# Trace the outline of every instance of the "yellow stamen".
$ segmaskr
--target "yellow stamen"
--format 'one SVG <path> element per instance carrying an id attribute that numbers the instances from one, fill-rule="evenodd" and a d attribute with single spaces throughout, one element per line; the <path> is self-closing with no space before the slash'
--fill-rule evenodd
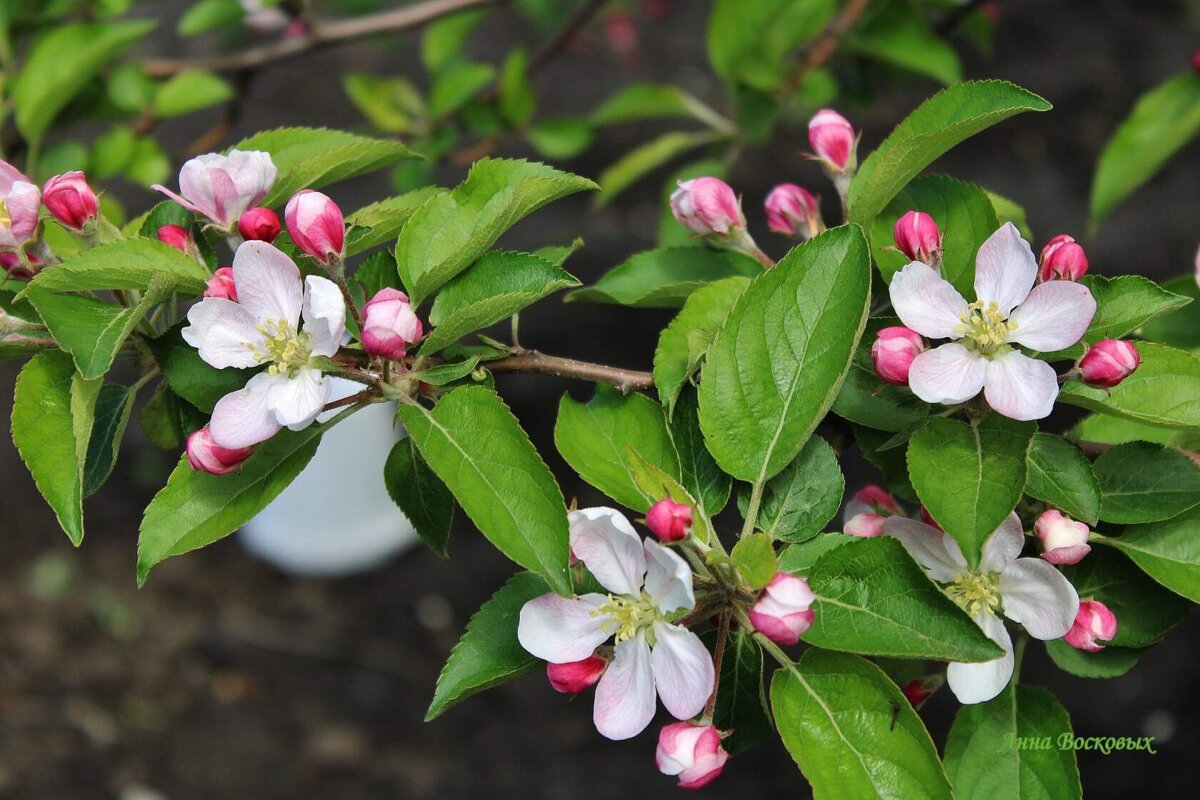
<path id="1" fill-rule="evenodd" d="M 957 604 L 973 617 L 982 612 L 992 614 L 1000 610 L 1001 598 L 997 586 L 997 573 L 965 572 L 956 577 L 955 581 L 946 588 L 947 593 Z"/>
<path id="2" fill-rule="evenodd" d="M 960 316 L 962 323 L 959 327 L 963 345 L 985 356 L 993 355 L 1007 343 L 1009 336 L 1017 327 L 1016 323 L 1007 319 L 999 312 L 997 303 L 993 301 L 986 304 L 982 301 L 977 301 L 969 305 L 969 310 Z"/>
<path id="3" fill-rule="evenodd" d="M 609 615 L 610 632 L 615 632 L 615 642 L 619 643 L 634 638 L 640 630 L 647 628 L 661 616 L 656 606 L 646 597 L 613 596 L 609 594 L 608 601 L 593 613 L 597 615 Z"/>
<path id="4" fill-rule="evenodd" d="M 282 374 L 294 376 L 296 372 L 307 364 L 310 356 L 309 339 L 307 333 L 299 333 L 294 326 L 282 320 L 270 320 L 257 324 L 256 329 L 265 337 L 261 343 L 250 342 L 245 345 L 253 353 L 260 364 L 269 363 L 268 373 L 275 375 Z"/>

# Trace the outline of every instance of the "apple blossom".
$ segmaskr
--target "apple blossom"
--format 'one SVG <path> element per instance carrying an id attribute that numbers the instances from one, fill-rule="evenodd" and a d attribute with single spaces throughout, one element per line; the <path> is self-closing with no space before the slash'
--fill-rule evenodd
<path id="1" fill-rule="evenodd" d="M 897 516 L 884 520 L 885 533 L 897 538 L 934 581 L 945 585 L 945 590 L 974 620 L 988 637 L 1004 650 L 1002 657 L 983 663 L 951 663 L 947 670 L 947 680 L 952 691 L 962 704 L 982 703 L 998 695 L 1008 683 L 1014 668 L 1012 641 L 1000 615 L 1020 624 L 1037 640 L 1059 639 L 1069 630 L 1079 608 L 1079 597 L 1070 582 L 1053 566 L 1036 558 L 1019 558 L 1025 539 L 1020 520 L 1014 512 L 984 543 L 978 568 L 970 569 L 957 543 L 946 534 L 918 521 Z"/>
<path id="2" fill-rule="evenodd" d="M 42 200 L 51 216 L 67 228 L 78 232 L 97 217 L 99 212 L 97 196 L 87 182 L 85 174 L 80 171 L 72 171 L 50 178 L 44 185 L 42 191 Z"/>
<path id="3" fill-rule="evenodd" d="M 219 446 L 213 439 L 209 427 L 204 427 L 191 434 L 187 439 L 186 452 L 189 465 L 193 470 L 206 472 L 213 475 L 224 475 L 234 471 L 254 453 L 253 448 L 227 448 Z"/>
<path id="4" fill-rule="evenodd" d="M 268 367 L 252 377 L 242 389 L 223 396 L 214 407 L 210 425 L 213 441 L 224 448 L 245 448 L 268 439 L 284 426 L 300 431 L 318 417 L 330 395 L 330 383 L 310 359 L 335 355 L 344 335 L 345 307 L 340 289 L 330 280 L 312 275 L 302 281 L 298 268 L 287 255 L 266 242 L 248 241 L 237 247 L 232 266 L 237 302 L 223 297 L 206 297 L 188 311 L 189 326 L 182 330 L 184 340 L 197 349 L 201 358 L 216 369 Z"/>
<path id="5" fill-rule="evenodd" d="M 340 208 L 327 195 L 306 188 L 292 196 L 285 207 L 285 219 L 289 234 L 298 247 L 306 254 L 323 264 L 328 265 L 341 260 L 344 254 L 345 221 Z"/>
<path id="6" fill-rule="evenodd" d="M 41 193 L 37 186 L 32 183 L 16 168 L 4 161 L 0 161 L 0 249 L 12 251 L 21 250 L 37 233 L 39 212 L 41 203 Z"/>
<path id="7" fill-rule="evenodd" d="M 232 234 L 242 213 L 260 202 L 267 194 L 275 181 L 277 170 L 269 154 L 261 151 L 241 151 L 234 149 L 226 155 L 211 153 L 199 156 L 188 161 L 181 167 L 179 178 L 180 190 L 177 194 L 158 184 L 151 186 L 186 208 L 207 218 L 215 228 L 226 234 Z"/>
<path id="8" fill-rule="evenodd" d="M 578 694 L 596 684 L 600 679 L 608 665 L 608 661 L 600 656 L 593 655 L 581 660 L 563 664 L 547 663 L 546 669 L 548 679 L 555 691 L 567 694 Z"/>
<path id="9" fill-rule="evenodd" d="M 1043 551 L 1040 556 L 1049 563 L 1059 565 L 1070 565 L 1079 563 L 1091 550 L 1088 540 L 1090 531 L 1085 523 L 1073 520 L 1054 509 L 1047 509 L 1037 519 L 1034 524 L 1034 530 L 1042 545 Z"/>
<path id="10" fill-rule="evenodd" d="M 407 346 L 419 340 L 423 333 L 422 323 L 413 311 L 406 294 L 396 289 L 388 287 L 377 292 L 362 308 L 362 330 L 361 341 L 366 352 L 393 360 L 403 358 L 406 354 Z"/>
<path id="11" fill-rule="evenodd" d="M 188 255 L 194 246 L 194 241 L 188 229 L 178 225 L 165 225 L 158 228 L 156 235 L 158 240 Z"/>
<path id="12" fill-rule="evenodd" d="M 815 236 L 825 228 L 821 217 L 818 198 L 800 186 L 790 183 L 784 183 L 774 187 L 766 197 L 764 206 L 770 230 L 803 241 Z"/>
<path id="13" fill-rule="evenodd" d="M 1061 234 L 1052 238 L 1040 252 L 1040 278 L 1042 282 L 1056 279 L 1077 281 L 1087 273 L 1089 265 L 1085 251 L 1071 235 Z"/>
<path id="14" fill-rule="evenodd" d="M 690 533 L 693 519 L 693 508 L 686 504 L 676 502 L 669 498 L 665 498 L 655 503 L 647 512 L 646 517 L 647 526 L 659 540 L 668 543 L 677 542 L 687 538 Z"/>
<path id="15" fill-rule="evenodd" d="M 905 326 L 929 338 L 954 340 L 917 355 L 909 371 L 909 387 L 923 401 L 954 405 L 972 399 L 982 390 L 989 405 L 1000 414 L 1018 420 L 1040 419 L 1050 414 L 1059 390 L 1058 377 L 1053 367 L 1018 350 L 1016 345 L 1043 352 L 1065 349 L 1079 341 L 1095 313 L 1096 303 L 1087 286 L 1067 281 L 1051 281 L 1033 287 L 1039 270 L 1030 248 L 1012 223 L 1007 223 L 987 239 L 977 253 L 974 285 L 977 301 L 969 305 L 956 289 L 928 265 L 913 261 L 894 276 L 889 288 L 893 307 Z"/>
<path id="16" fill-rule="evenodd" d="M 1140 354 L 1136 346 L 1130 341 L 1106 339 L 1092 345 L 1078 362 L 1077 369 L 1082 380 L 1089 385 L 1110 389 L 1116 387 L 1137 369 L 1140 364 Z"/>
<path id="17" fill-rule="evenodd" d="M 942 237 L 936 222 L 931 215 L 918 211 L 908 211 L 897 220 L 893 228 L 893 237 L 896 247 L 912 261 L 918 261 L 935 267 L 940 266 L 942 254 Z"/>
<path id="18" fill-rule="evenodd" d="M 238 233 L 246 240 L 257 240 L 271 243 L 277 238 L 281 231 L 281 224 L 279 218 L 275 212 L 269 208 L 258 206 L 247 210 L 240 217 L 238 223 Z"/>
<path id="19" fill-rule="evenodd" d="M 841 174 L 851 172 L 855 169 L 857 136 L 852 126 L 844 117 L 834 110 L 826 108 L 818 111 L 810 120 L 808 126 L 809 143 L 815 155 L 831 173 Z"/>
<path id="20" fill-rule="evenodd" d="M 755 629 L 777 644 L 784 645 L 795 645 L 812 624 L 815 615 L 811 607 L 815 596 L 804 579 L 780 571 L 772 578 L 749 611 L 749 618 Z"/>
<path id="21" fill-rule="evenodd" d="M 843 516 L 843 532 L 849 535 L 860 537 L 874 537 L 883 534 L 883 521 L 885 517 L 902 513 L 902 509 L 892 495 L 877 485 L 868 485 L 857 491 L 846 505 Z"/>
<path id="22" fill-rule="evenodd" d="M 222 267 L 215 270 L 211 278 L 207 281 L 203 296 L 229 299 L 236 302 L 238 298 L 232 267 Z"/>
<path id="23" fill-rule="evenodd" d="M 1118 625 L 1116 617 L 1106 605 L 1096 600 L 1088 599 L 1082 601 L 1070 629 L 1063 637 L 1064 641 L 1072 647 L 1089 652 L 1098 652 L 1106 648 L 1097 640 L 1110 641 L 1116 636 Z"/>
<path id="24" fill-rule="evenodd" d="M 713 690 L 715 673 L 711 657 L 697 635 L 671 620 L 695 607 L 691 570 L 682 558 L 653 541 L 641 539 L 624 516 L 614 509 L 600 507 L 576 510 L 569 513 L 570 547 L 609 594 L 592 593 L 566 598 L 550 592 L 527 602 L 520 611 L 517 636 L 522 646 L 534 656 L 558 664 L 583 660 L 593 655 L 595 648 L 615 636 L 614 655 L 597 686 L 593 718 L 599 733 L 613 740 L 628 739 L 640 733 L 654 716 L 656 691 L 669 712 L 678 719 L 690 719 L 702 710 Z"/>
<path id="25" fill-rule="evenodd" d="M 723 748 L 721 733 L 712 725 L 703 725 L 686 722 L 677 722 L 666 725 L 661 729 L 655 756 L 657 768 L 665 775 L 678 776 L 680 789 L 697 790 L 709 784 L 720 775 L 728 758 L 728 752 Z"/>
<path id="26" fill-rule="evenodd" d="M 919 334 L 903 326 L 889 326 L 878 331 L 876 340 L 871 347 L 870 354 L 877 376 L 886 383 L 898 386 L 908 386 L 909 374 L 913 360 L 928 349 L 926 342 Z"/>

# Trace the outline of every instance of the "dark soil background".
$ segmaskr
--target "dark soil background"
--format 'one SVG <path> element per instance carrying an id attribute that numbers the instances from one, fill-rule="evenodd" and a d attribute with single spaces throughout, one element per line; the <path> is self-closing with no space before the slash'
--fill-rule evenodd
<path id="1" fill-rule="evenodd" d="M 432 724 L 421 722 L 438 670 L 472 612 L 512 573 L 514 567 L 460 521 L 446 562 L 417 550 L 368 575 L 332 581 L 294 580 L 249 557 L 233 538 L 163 565 L 140 592 L 134 585 L 134 553 L 140 513 L 176 458 L 137 441 L 134 433 L 108 486 L 88 504 L 88 539 L 79 551 L 69 547 L 5 435 L 0 442 L 0 797 L 47 799 L 204 800 L 211 798 L 621 798 L 671 797 L 673 783 L 653 769 L 654 728 L 629 743 L 606 742 L 591 728 L 589 695 L 569 703 L 536 674 L 471 699 Z M 1200 18 L 1196 2 L 1003 1 L 994 59 L 986 60 L 964 45 L 968 77 L 1004 77 L 1050 98 L 1056 111 L 1012 119 L 959 148 L 936 167 L 1024 203 L 1038 242 L 1060 232 L 1084 233 L 1091 172 L 1101 146 L 1139 93 L 1189 66 Z M 1156 736 L 1158 753 L 1080 754 L 1087 797 L 1123 797 L 1153 788 L 1157 796 L 1193 795 L 1200 698 L 1194 655 L 1200 645 L 1200 621 L 1194 614 L 1127 676 L 1101 684 L 1059 673 L 1035 644 L 1021 677 L 1059 692 L 1080 735 Z M 673 80 L 717 104 L 721 91 L 705 66 L 703 36 L 709 3 L 677 1 L 669 18 L 643 26 L 640 52 L 633 64 L 618 65 L 592 26 L 590 51 L 562 58 L 538 77 L 544 109 L 584 112 L 617 88 L 638 79 Z M 1095 272 L 1166 276 L 1188 272 L 1199 237 L 1196 185 L 1200 156 L 1194 146 L 1118 212 L 1087 247 Z M 416 74 L 415 38 L 399 48 L 359 43 L 274 67 L 259 77 L 234 137 L 282 124 L 358 126 L 361 120 L 341 94 L 339 75 L 347 69 Z M 581 197 L 554 204 L 519 226 L 505 243 L 519 248 L 566 242 L 578 233 L 588 244 L 568 266 L 587 283 L 629 254 L 652 244 L 661 178 L 645 184 L 599 214 Z M 553 299 L 522 316 L 524 342 L 557 353 L 647 369 L 666 313 L 560 304 Z M 825 190 L 816 169 L 802 160 L 802 131 L 745 154 L 730 181 L 743 193 L 755 233 L 778 255 L 785 248 L 766 233 L 758 204 L 772 184 L 787 179 Z M 500 387 L 563 482 L 564 493 L 588 504 L 600 498 L 568 474 L 549 436 L 561 391 L 585 398 L 587 386 L 536 376 L 504 376 Z M 782 747 L 774 743 L 730 762 L 710 797 L 807 796 L 807 787 Z M 882 86 L 871 110 L 843 106 L 870 148 L 935 86 L 917 80 Z M 658 128 L 634 125 L 607 130 L 588 154 L 565 167 L 591 176 Z M 472 42 L 481 55 L 495 55 L 531 32 L 501 11 Z M 390 193 L 385 177 L 337 187 L 334 197 L 353 209 Z M 944 691 L 921 711 L 941 742 L 957 705 Z M 138 3 L 164 20 L 159 52 L 179 49 L 169 34 L 182 2 Z M 168 142 L 179 147 L 210 123 L 188 119 L 165 129 Z M 0 365 L 0 413 L 7 417 L 16 365 Z M 135 212 L 153 201 L 151 194 L 123 186 L 117 190 Z M 439 181 L 452 186 L 464 173 L 447 168 Z M 859 467 L 851 486 L 871 477 Z"/>

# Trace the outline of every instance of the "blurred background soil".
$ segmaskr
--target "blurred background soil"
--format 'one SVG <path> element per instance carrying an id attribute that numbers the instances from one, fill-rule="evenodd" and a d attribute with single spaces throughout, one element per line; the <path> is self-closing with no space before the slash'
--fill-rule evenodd
<path id="1" fill-rule="evenodd" d="M 439 669 L 471 614 L 514 569 L 459 517 L 446 562 L 417 549 L 369 575 L 330 581 L 292 579 L 249 557 L 233 538 L 161 565 L 143 590 L 134 588 L 134 554 L 140 513 L 176 458 L 140 441 L 134 424 L 113 479 L 87 506 L 88 536 L 80 551 L 69 547 L 5 435 L 0 450 L 0 796 L 41 800 L 281 798 L 643 798 L 671 796 L 673 783 L 653 770 L 653 731 L 625 743 L 606 742 L 590 725 L 590 695 L 569 702 L 535 674 L 473 698 L 429 725 L 421 722 Z M 1039 244 L 1058 232 L 1083 236 L 1092 167 L 1103 143 L 1139 93 L 1189 65 L 1200 21 L 1196 3 L 1102 0 L 1003 0 L 993 60 L 964 47 L 968 77 L 1005 77 L 1050 99 L 1055 111 L 1013 119 L 959 147 L 936 167 L 1024 203 Z M 1193 614 L 1127 676 L 1101 684 L 1060 674 L 1035 644 L 1021 677 L 1059 692 L 1079 735 L 1156 736 L 1158 753 L 1079 754 L 1087 797 L 1123 797 L 1152 788 L 1160 796 L 1194 795 L 1200 620 Z M 675 81 L 715 104 L 721 91 L 704 64 L 704 29 L 709 2 L 674 0 L 670 17 L 641 27 L 641 48 L 631 63 L 619 64 L 591 27 L 589 46 L 558 60 L 537 78 L 544 108 L 583 113 L 619 87 L 639 79 Z M 1120 210 L 1088 245 L 1093 271 L 1165 277 L 1189 271 L 1200 235 L 1196 187 L 1200 155 L 1194 145 Z M 416 46 L 413 38 L 387 48 L 361 42 L 269 68 L 255 83 L 243 116 L 230 139 L 281 124 L 360 126 L 337 78 L 346 69 L 415 74 Z M 654 240 L 661 176 L 596 214 L 585 197 L 571 197 L 531 216 L 502 243 L 519 249 L 566 242 L 578 233 L 588 244 L 567 266 L 586 283 Z M 647 369 L 665 312 L 563 304 L 552 298 L 522 315 L 523 343 L 561 354 Z M 807 144 L 795 131 L 745 155 L 730 180 L 745 198 L 753 231 L 778 256 L 785 247 L 766 232 L 758 204 L 771 185 L 787 178 L 834 195 L 800 154 Z M 503 376 L 500 388 L 563 483 L 564 494 L 588 505 L 600 498 L 568 473 L 550 440 L 555 408 L 564 389 L 584 400 L 589 387 L 545 377 Z M 807 788 L 782 746 L 774 743 L 731 761 L 709 797 L 807 796 Z M 935 86 L 916 80 L 882 87 L 871 111 L 843 106 L 870 148 Z M 589 152 L 564 167 L 591 177 L 659 127 L 632 125 L 607 130 Z M 480 56 L 494 56 L 531 32 L 501 11 L 471 43 Z M 348 210 L 390 194 L 386 175 L 336 187 L 332 194 Z M 141 13 L 161 17 L 160 53 L 179 49 L 171 34 L 181 2 L 144 2 Z M 943 691 L 922 709 L 937 742 L 943 741 L 957 704 Z M 0 364 L 0 413 L 7 418 L 16 364 Z M 116 188 L 133 213 L 154 201 L 148 191 Z M 167 142 L 180 147 L 203 128 L 169 127 Z M 870 472 L 854 465 L 850 487 L 870 480 Z M 447 167 L 438 181 L 451 186 L 464 172 Z"/>

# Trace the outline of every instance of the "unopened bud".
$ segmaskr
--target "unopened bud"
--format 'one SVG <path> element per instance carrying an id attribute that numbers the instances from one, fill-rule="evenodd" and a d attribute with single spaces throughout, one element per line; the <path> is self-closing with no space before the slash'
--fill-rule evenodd
<path id="1" fill-rule="evenodd" d="M 1098 652 L 1104 649 L 1104 645 L 1098 643 L 1098 640 L 1111 641 L 1117 633 L 1117 618 L 1107 606 L 1097 600 L 1082 600 L 1073 625 L 1063 638 L 1066 643 L 1072 647 L 1089 652 Z"/>
<path id="2" fill-rule="evenodd" d="M 830 173 L 841 174 L 853 172 L 856 166 L 856 134 L 852 126 L 842 115 L 831 109 L 822 109 L 813 116 L 809 123 L 808 130 L 809 142 L 815 156 L 823 162 Z"/>
<path id="3" fill-rule="evenodd" d="M 406 355 L 407 346 L 419 340 L 423 333 L 423 325 L 412 309 L 407 295 L 393 288 L 384 288 L 375 294 L 362 308 L 362 329 L 361 342 L 368 353 L 397 361 Z"/>
<path id="4" fill-rule="evenodd" d="M 217 269 L 206 283 L 206 288 L 203 293 L 203 297 L 223 298 L 237 302 L 237 293 L 234 281 L 233 271 L 231 267 L 222 267 Z"/>
<path id="5" fill-rule="evenodd" d="M 665 775 L 678 776 L 681 789 L 698 790 L 709 784 L 720 775 L 728 758 L 728 752 L 723 748 L 721 733 L 713 725 L 699 725 L 686 722 L 676 722 L 664 726 L 660 732 L 655 758 L 657 768 Z"/>
<path id="6" fill-rule="evenodd" d="M 809 629 L 815 617 L 811 607 L 816 597 L 804 579 L 780 571 L 773 577 L 749 611 L 749 618 L 755 629 L 777 644 L 792 645 L 797 643 L 801 635 Z"/>
<path id="7" fill-rule="evenodd" d="M 927 349 L 927 344 L 918 333 L 904 326 L 890 326 L 880 330 L 870 352 L 871 357 L 877 376 L 886 383 L 898 386 L 907 386 L 909 382 L 909 374 L 912 362 Z"/>
<path id="8" fill-rule="evenodd" d="M 1049 563 L 1057 565 L 1071 565 L 1079 563 L 1091 550 L 1088 543 L 1090 531 L 1087 524 L 1070 519 L 1055 509 L 1048 509 L 1041 514 L 1034 523 L 1034 530 L 1041 543 L 1043 551 L 1040 556 Z"/>
<path id="9" fill-rule="evenodd" d="M 78 232 L 97 217 L 99 212 L 97 196 L 87 182 L 85 174 L 80 171 L 71 171 L 51 178 L 43 185 L 42 200 L 51 216 L 66 227 Z"/>
<path id="10" fill-rule="evenodd" d="M 189 435 L 186 447 L 188 463 L 193 470 L 205 472 L 214 475 L 224 475 L 235 470 L 253 454 L 253 448 L 227 448 L 216 445 L 207 426 Z"/>
<path id="11" fill-rule="evenodd" d="M 648 511 L 646 515 L 646 524 L 659 540 L 665 543 L 677 542 L 687 538 L 690 532 L 693 520 L 693 509 L 688 505 L 676 502 L 668 497 L 655 503 Z"/>
<path id="12" fill-rule="evenodd" d="M 1085 251 L 1071 235 L 1061 234 L 1051 239 L 1042 250 L 1040 256 L 1040 280 L 1044 282 L 1055 279 L 1077 281 L 1087 273 L 1089 264 Z"/>
<path id="13" fill-rule="evenodd" d="M 580 661 L 562 664 L 548 663 L 546 668 L 548 680 L 553 688 L 558 692 L 566 694 L 577 694 L 584 691 L 597 683 L 607 667 L 608 663 L 604 658 L 594 655 Z"/>
<path id="14" fill-rule="evenodd" d="M 688 229 L 699 235 L 723 237 L 745 229 L 745 221 L 736 195 L 731 187 L 723 181 L 712 177 L 702 177 L 679 182 L 677 190 L 670 196 L 670 205 L 675 218 Z"/>
<path id="15" fill-rule="evenodd" d="M 305 188 L 291 197 L 285 208 L 285 218 L 288 231 L 295 244 L 306 254 L 326 265 L 342 260 L 344 247 L 345 225 L 343 214 L 337 204 L 325 194 Z"/>
<path id="16" fill-rule="evenodd" d="M 281 231 L 281 223 L 276 213 L 271 209 L 264 207 L 254 207 L 243 213 L 239 219 L 238 230 L 243 239 L 263 241 L 270 243 L 276 239 Z"/>
<path id="17" fill-rule="evenodd" d="M 817 198 L 805 189 L 795 184 L 786 183 L 775 186 L 765 199 L 764 206 L 769 226 L 771 230 L 802 241 L 817 235 L 824 229 Z"/>
<path id="18" fill-rule="evenodd" d="M 194 246 L 194 242 L 190 232 L 184 227 L 177 225 L 165 225 L 158 228 L 157 233 L 157 238 L 162 242 L 186 254 L 190 254 L 191 250 Z"/>
<path id="19" fill-rule="evenodd" d="M 1140 363 L 1140 353 L 1131 341 L 1106 339 L 1091 346 L 1077 364 L 1077 369 L 1083 381 L 1092 386 L 1111 389 L 1119 384 L 1137 369 Z"/>
<path id="20" fill-rule="evenodd" d="M 894 225 L 893 236 L 896 247 L 912 261 L 917 261 L 935 267 L 941 264 L 942 252 L 942 237 L 936 222 L 931 215 L 918 211 L 909 211 L 900 217 Z"/>

